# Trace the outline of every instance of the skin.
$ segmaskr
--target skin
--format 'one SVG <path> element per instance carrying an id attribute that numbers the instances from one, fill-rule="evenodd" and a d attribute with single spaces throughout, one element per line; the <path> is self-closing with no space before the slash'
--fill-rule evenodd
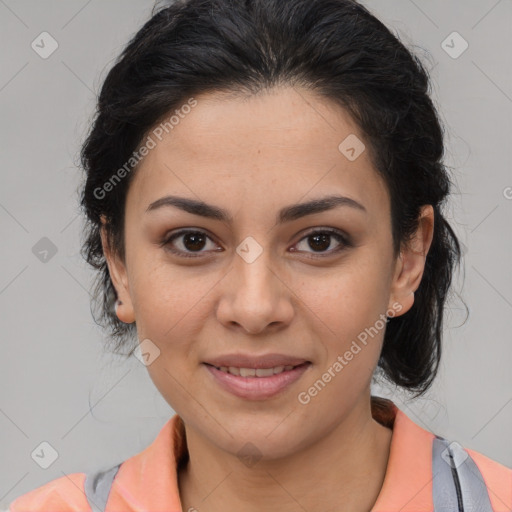
<path id="1" fill-rule="evenodd" d="M 380 355 L 384 328 L 306 405 L 299 403 L 298 394 L 309 389 L 350 347 L 354 339 L 390 309 L 397 316 L 409 310 L 422 277 L 433 230 L 433 209 L 428 205 L 422 208 L 417 233 L 397 257 L 393 257 L 389 195 L 385 184 L 374 169 L 367 150 L 352 162 L 339 151 L 338 146 L 350 133 L 365 141 L 358 127 L 343 109 L 305 90 L 282 87 L 244 100 L 215 93 L 196 96 L 198 103 L 143 159 L 127 194 L 125 225 L 126 261 L 122 261 L 110 247 L 103 232 L 104 249 L 113 283 L 123 304 L 116 309 L 119 319 L 127 323 L 136 322 L 139 340 L 150 339 L 161 353 L 147 368 L 158 390 L 185 422 L 190 461 L 178 477 L 183 510 L 318 511 L 370 511 L 380 492 L 386 471 L 392 431 L 371 418 L 370 383 Z M 214 356 L 235 352 L 262 354 L 275 352 L 304 358 L 312 363 L 301 378 L 275 397 L 261 401 L 242 399 L 223 390 L 202 363 Z M 366 212 L 344 205 L 278 225 L 274 219 L 282 207 L 336 193 L 353 199 L 363 205 Z M 204 201 L 230 211 L 232 224 L 201 217 L 170 206 L 145 212 L 151 202 L 170 194 Z M 182 236 L 167 245 L 199 256 L 189 258 L 173 254 L 159 243 L 182 228 L 198 229 L 210 237 L 199 247 Z M 308 233 L 313 229 L 334 228 L 348 235 L 354 245 L 346 246 L 332 237 L 318 250 Z M 250 264 L 237 254 L 236 247 L 248 236 L 253 237 L 264 251 Z M 249 468 L 236 454 L 250 440 L 262 458 Z"/>

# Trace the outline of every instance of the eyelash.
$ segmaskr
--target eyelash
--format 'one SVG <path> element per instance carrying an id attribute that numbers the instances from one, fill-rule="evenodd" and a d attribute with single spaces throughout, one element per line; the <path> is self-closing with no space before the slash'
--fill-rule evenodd
<path id="1" fill-rule="evenodd" d="M 353 246 L 347 236 L 337 230 L 331 229 L 317 229 L 308 233 L 300 239 L 298 243 L 310 237 L 320 234 L 326 234 L 331 236 L 341 243 L 341 246 L 333 250 L 322 253 L 309 253 L 314 255 L 306 256 L 313 259 L 329 257 L 333 254 L 340 252 L 346 248 Z M 160 244 L 161 247 L 167 247 L 168 251 L 181 257 L 190 258 L 200 257 L 201 252 L 194 253 L 177 250 L 171 247 L 171 242 L 180 237 L 187 234 L 201 234 L 213 241 L 204 231 L 198 230 L 192 230 L 182 230 L 167 237 Z M 297 253 L 301 251 L 293 251 Z"/>

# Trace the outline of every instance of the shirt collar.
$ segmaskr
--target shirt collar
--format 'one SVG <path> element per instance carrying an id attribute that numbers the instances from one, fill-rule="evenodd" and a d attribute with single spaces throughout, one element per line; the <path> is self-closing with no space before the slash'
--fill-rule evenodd
<path id="1" fill-rule="evenodd" d="M 371 512 L 389 512 L 393 511 L 408 512 L 432 512 L 433 508 L 432 489 L 433 476 L 432 471 L 432 441 L 435 436 L 415 423 L 391 401 L 386 400 L 388 409 L 394 418 L 392 427 L 393 431 L 387 468 L 383 484 L 376 502 Z M 374 413 L 374 418 L 378 420 Z"/>
<path id="2" fill-rule="evenodd" d="M 381 491 L 371 512 L 431 512 L 433 507 L 432 496 L 432 440 L 434 435 L 416 424 L 390 400 L 372 398 L 372 414 L 377 421 L 393 429 L 389 458 L 384 481 Z M 153 442 L 145 449 L 136 455 L 124 461 L 114 481 L 107 508 L 113 510 L 127 509 L 141 512 L 147 510 L 154 512 L 177 512 L 182 510 L 179 494 L 178 479 L 178 467 L 187 461 L 188 455 L 184 425 L 180 416 L 176 414 L 166 422 Z"/>

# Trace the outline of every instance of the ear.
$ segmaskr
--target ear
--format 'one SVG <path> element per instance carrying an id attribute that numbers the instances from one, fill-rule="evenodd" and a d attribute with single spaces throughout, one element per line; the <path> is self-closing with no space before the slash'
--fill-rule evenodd
<path id="1" fill-rule="evenodd" d="M 112 282 L 117 293 L 117 297 L 121 304 L 116 304 L 116 314 L 120 321 L 124 323 L 133 323 L 135 320 L 134 310 L 129 291 L 127 274 L 125 265 L 111 248 L 107 240 L 106 225 L 106 220 L 104 216 L 101 217 L 102 226 L 101 229 L 101 238 L 103 251 L 107 264 Z"/>
<path id="2" fill-rule="evenodd" d="M 427 254 L 430 248 L 433 236 L 434 224 L 434 211 L 432 205 L 424 205 L 421 209 L 419 218 L 418 227 L 415 233 L 411 239 L 401 250 L 399 256 L 396 260 L 394 274 L 391 286 L 391 291 L 389 307 L 398 302 L 402 307 L 400 314 L 406 313 L 412 306 L 414 302 L 414 293 L 419 287 L 424 271 Z"/>

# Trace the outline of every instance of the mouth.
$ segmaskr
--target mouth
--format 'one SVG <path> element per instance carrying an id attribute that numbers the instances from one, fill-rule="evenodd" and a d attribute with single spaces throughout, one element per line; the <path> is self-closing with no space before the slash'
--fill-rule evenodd
<path id="1" fill-rule="evenodd" d="M 252 368 L 246 367 L 224 366 L 220 366 L 210 365 L 220 371 L 234 375 L 244 377 L 255 377 L 259 378 L 264 377 L 269 377 L 283 373 L 283 372 L 293 370 L 293 369 L 309 363 L 307 362 L 296 365 L 288 365 L 284 366 L 282 365 L 273 367 L 265 368 Z"/>
<path id="2" fill-rule="evenodd" d="M 311 361 L 304 361 L 294 364 L 281 364 L 274 366 L 266 366 L 262 363 L 243 366 L 235 366 L 217 365 L 210 363 L 202 363 L 208 371 L 216 387 L 234 396 L 248 400 L 265 400 L 281 394 L 299 380 L 302 376 L 311 366 Z"/>

